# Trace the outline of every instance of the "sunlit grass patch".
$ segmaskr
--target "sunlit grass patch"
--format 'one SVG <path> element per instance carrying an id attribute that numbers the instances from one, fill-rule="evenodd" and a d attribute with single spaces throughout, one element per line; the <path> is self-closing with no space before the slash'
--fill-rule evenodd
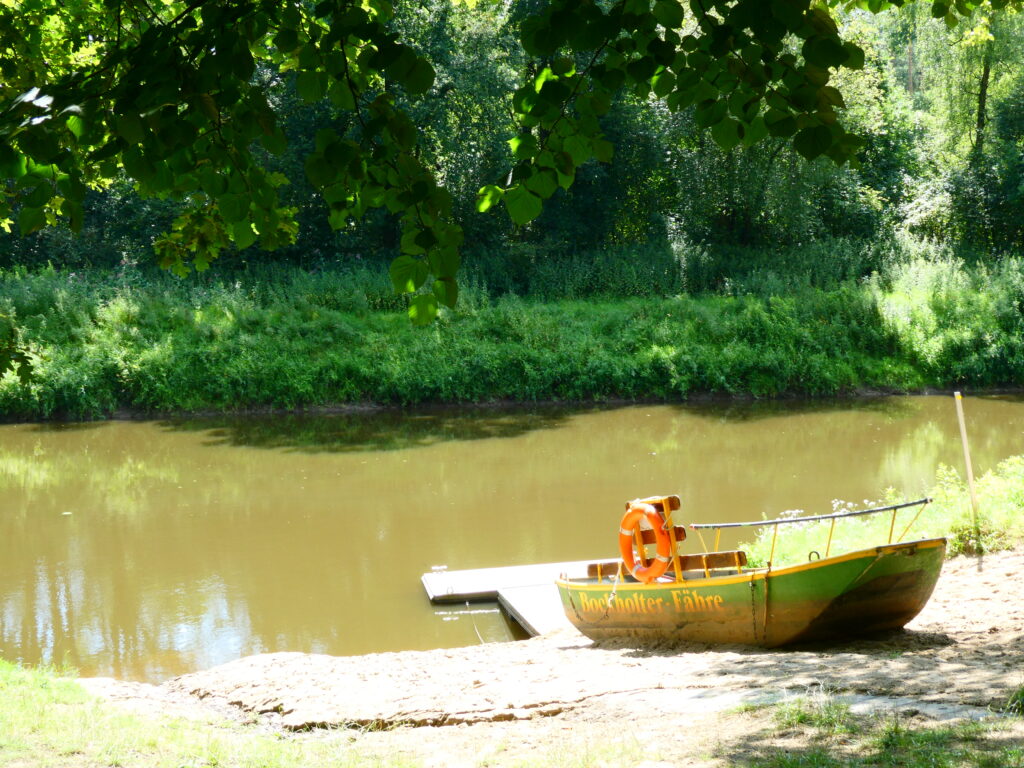
<path id="1" fill-rule="evenodd" d="M 91 697 L 77 683 L 46 670 L 28 669 L 0 660 L 0 765 L 57 766 L 64 768 L 194 768 L 218 766 L 222 768 L 298 768 L 308 766 L 343 768 L 409 766 L 417 764 L 398 754 L 370 757 L 353 750 L 346 739 L 308 739 L 286 738 L 238 725 L 209 723 L 166 716 L 153 717 L 130 714 Z"/>
<path id="2" fill-rule="evenodd" d="M 1007 713 L 1019 716 L 1024 716 L 1024 685 L 1021 685 L 1009 695 L 1005 708 Z"/>
<path id="3" fill-rule="evenodd" d="M 759 734 L 755 746 L 747 742 L 723 743 L 718 751 L 730 766 L 746 768 L 937 768 L 1024 768 L 1024 746 L 1019 721 L 994 719 L 936 724 L 879 715 L 852 715 L 848 707 L 827 696 L 786 700 L 771 709 L 772 724 Z"/>
<path id="4" fill-rule="evenodd" d="M 851 713 L 849 705 L 841 700 L 822 692 L 809 697 L 797 697 L 786 700 L 775 707 L 773 713 L 776 722 L 779 727 L 786 728 L 797 726 L 811 727 L 823 733 L 834 734 L 854 733 L 859 729 Z"/>

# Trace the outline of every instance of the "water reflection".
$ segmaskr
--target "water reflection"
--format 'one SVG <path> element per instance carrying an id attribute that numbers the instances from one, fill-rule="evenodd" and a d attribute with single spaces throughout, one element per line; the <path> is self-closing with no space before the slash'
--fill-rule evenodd
<path id="1" fill-rule="evenodd" d="M 951 398 L 881 398 L 851 403 L 761 403 L 568 409 L 558 408 L 346 414 L 97 424 L 76 427 L 27 425 L 0 426 L 0 656 L 34 662 L 67 662 L 87 673 L 153 680 L 260 651 L 293 650 L 342 654 L 471 644 L 510 637 L 509 628 L 493 609 L 440 610 L 426 604 L 418 576 L 438 563 L 458 568 L 610 556 L 623 500 L 660 492 L 678 492 L 692 521 L 748 519 L 795 508 L 826 512 L 833 498 L 861 501 L 889 486 L 913 495 L 930 486 L 938 463 L 960 464 L 959 443 Z M 977 471 L 1022 448 L 1024 402 L 1009 397 L 967 400 Z"/>
<path id="2" fill-rule="evenodd" d="M 219 415 L 173 419 L 160 423 L 168 429 L 203 433 L 207 445 L 229 445 L 314 452 L 348 452 L 394 450 L 423 447 L 454 440 L 462 441 L 517 437 L 529 432 L 562 427 L 568 420 L 602 412 L 621 410 L 621 405 L 564 406 L 565 405 L 507 405 L 418 408 L 414 410 L 378 409 L 355 410 L 331 414 L 264 414 L 243 416 Z M 702 403 L 664 406 L 669 411 L 677 411 L 695 419 L 705 419 L 721 423 L 742 423 L 782 417 L 793 414 L 872 413 L 899 420 L 916 412 L 921 407 L 911 398 L 880 397 L 860 400 L 776 401 L 710 401 Z"/>
<path id="3" fill-rule="evenodd" d="M 396 410 L 358 410 L 336 414 L 285 414 L 238 417 L 224 416 L 170 420 L 162 423 L 169 429 L 205 433 L 205 443 L 316 452 L 389 451 L 428 446 L 452 440 L 463 441 L 515 437 L 531 431 L 558 427 L 566 419 L 579 412 L 560 407 L 536 408 L 512 407 L 471 408 L 459 410 L 449 408 L 423 409 L 408 412 Z"/>

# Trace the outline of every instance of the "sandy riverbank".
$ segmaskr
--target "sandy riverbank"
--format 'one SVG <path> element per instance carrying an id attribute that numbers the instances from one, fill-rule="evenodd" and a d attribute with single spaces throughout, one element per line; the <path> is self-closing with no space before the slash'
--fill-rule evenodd
<path id="1" fill-rule="evenodd" d="M 238 717 L 267 726 L 295 731 L 321 727 L 348 728 L 342 735 L 364 750 L 397 750 L 430 765 L 508 764 L 541 750 L 573 749 L 617 740 L 656 744 L 663 753 L 691 756 L 670 764 L 699 764 L 731 739 L 751 742 L 752 715 L 737 710 L 738 705 L 827 690 L 862 706 L 927 719 L 973 716 L 1003 707 L 1011 693 L 1024 684 L 1024 549 L 977 558 L 958 558 L 947 563 L 930 603 L 903 633 L 836 646 L 772 650 L 694 646 L 650 649 L 597 645 L 570 630 L 534 640 L 457 649 L 345 657 L 284 653 L 250 657 L 153 686 L 105 681 L 83 681 L 89 688 L 133 708 L 202 717 Z"/>

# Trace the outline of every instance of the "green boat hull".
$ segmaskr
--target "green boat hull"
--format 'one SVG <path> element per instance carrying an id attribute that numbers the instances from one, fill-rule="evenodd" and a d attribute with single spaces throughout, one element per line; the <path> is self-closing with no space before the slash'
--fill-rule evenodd
<path id="1" fill-rule="evenodd" d="M 883 546 L 779 569 L 754 569 L 720 575 L 715 571 L 679 582 L 645 584 L 623 580 L 558 580 L 557 586 L 567 617 L 583 634 L 596 640 L 630 638 L 639 640 L 753 645 L 771 647 L 792 643 L 845 638 L 900 628 L 917 615 L 932 594 L 945 556 L 946 539 L 931 539 Z"/>

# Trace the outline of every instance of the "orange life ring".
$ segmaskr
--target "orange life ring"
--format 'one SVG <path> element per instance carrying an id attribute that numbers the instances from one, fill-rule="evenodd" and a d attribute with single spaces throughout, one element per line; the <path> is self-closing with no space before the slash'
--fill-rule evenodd
<path id="1" fill-rule="evenodd" d="M 630 506 L 620 523 L 619 534 L 619 545 L 622 558 L 627 568 L 635 578 L 644 583 L 650 583 L 665 573 L 671 560 L 670 556 L 671 544 L 661 516 L 651 504 L 638 503 Z M 634 555 L 634 538 L 643 518 L 647 519 L 654 531 L 656 546 L 656 556 L 649 566 L 643 564 L 644 558 L 642 552 L 639 566 Z"/>

